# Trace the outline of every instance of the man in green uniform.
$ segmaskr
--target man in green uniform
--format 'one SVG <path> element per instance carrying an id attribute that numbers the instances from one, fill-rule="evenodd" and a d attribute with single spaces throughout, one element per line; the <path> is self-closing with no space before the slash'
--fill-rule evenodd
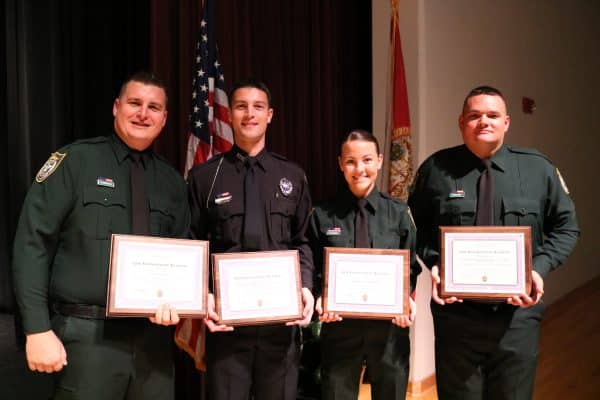
<path id="1" fill-rule="evenodd" d="M 170 399 L 174 398 L 172 351 L 172 330 L 158 325 L 173 325 L 179 321 L 176 310 L 166 305 L 160 307 L 153 318 L 105 319 L 105 308 L 111 234 L 142 234 L 167 237 L 185 237 L 189 224 L 189 211 L 186 200 L 186 187 L 182 177 L 163 160 L 153 153 L 150 147 L 165 125 L 167 114 L 167 98 L 164 85 L 151 74 L 137 73 L 124 83 L 113 107 L 115 134 L 111 136 L 78 141 L 55 152 L 39 171 L 24 203 L 15 239 L 13 270 L 15 292 L 26 332 L 26 356 L 30 370 L 56 374 L 55 399 Z M 133 186 L 135 172 L 139 178 Z"/>
<path id="2" fill-rule="evenodd" d="M 532 397 L 538 351 L 539 328 L 544 308 L 542 301 L 544 280 L 550 271 L 558 267 L 572 251 L 579 235 L 574 206 L 566 186 L 559 173 L 547 157 L 537 151 L 503 144 L 510 122 L 503 94 L 495 88 L 484 86 L 473 89 L 467 96 L 458 120 L 464 144 L 437 152 L 424 162 L 419 169 L 409 200 L 417 225 L 417 248 L 419 254 L 432 273 L 432 313 L 434 318 L 437 384 L 439 399 L 528 399 Z M 467 226 L 475 224 L 480 225 L 530 226 L 532 230 L 533 282 L 531 293 L 511 297 L 502 302 L 488 303 L 451 298 L 442 299 L 438 296 L 439 226 L 456 225 Z M 478 194 L 484 174 L 486 186 L 494 189 Z M 488 212 L 482 206 L 484 197 L 490 198 Z M 490 219 L 488 223 L 480 223 L 483 213 Z"/>

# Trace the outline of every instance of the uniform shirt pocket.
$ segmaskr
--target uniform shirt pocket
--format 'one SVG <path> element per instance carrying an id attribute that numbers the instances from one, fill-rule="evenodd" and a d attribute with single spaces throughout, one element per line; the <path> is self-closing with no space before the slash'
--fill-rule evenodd
<path id="1" fill-rule="evenodd" d="M 407 234 L 407 229 L 398 227 L 392 228 L 386 231 L 382 231 L 378 233 L 379 238 L 374 238 L 373 243 L 373 248 L 395 249 L 399 249 L 404 248 L 404 246 Z"/>
<path id="2" fill-rule="evenodd" d="M 112 233 L 126 233 L 129 220 L 124 192 L 113 189 L 95 186 L 85 187 L 83 193 L 83 220 L 81 224 L 82 229 L 85 234 L 93 238 L 100 239 L 108 239 Z"/>
<path id="3" fill-rule="evenodd" d="M 437 225 L 442 226 L 447 225 L 451 226 L 458 225 L 462 225 L 467 226 L 474 225 L 476 210 L 476 200 L 473 199 L 458 198 L 454 199 L 439 199 L 439 213 Z"/>
<path id="4" fill-rule="evenodd" d="M 228 244 L 233 242 L 237 242 L 241 243 L 241 239 L 244 217 L 244 211 L 242 202 L 233 202 L 217 205 L 212 205 L 209 209 L 209 214 L 212 220 L 210 225 L 212 228 L 211 235 L 214 235 L 214 239 L 218 241 L 226 240 Z"/>
<path id="5" fill-rule="evenodd" d="M 532 199 L 517 197 L 503 197 L 502 200 L 503 224 L 507 226 L 531 226 L 533 230 L 539 230 L 538 224 L 540 211 L 540 207 L 538 202 Z"/>
<path id="6" fill-rule="evenodd" d="M 296 210 L 296 204 L 294 201 L 281 197 L 271 199 L 269 213 L 270 211 L 270 230 L 272 238 L 274 241 L 286 244 L 291 241 L 291 222 Z"/>
<path id="7" fill-rule="evenodd" d="M 163 199 L 155 198 L 149 199 L 150 223 L 150 234 L 167 237 L 172 237 L 175 229 L 175 218 L 172 210 L 174 206 Z"/>

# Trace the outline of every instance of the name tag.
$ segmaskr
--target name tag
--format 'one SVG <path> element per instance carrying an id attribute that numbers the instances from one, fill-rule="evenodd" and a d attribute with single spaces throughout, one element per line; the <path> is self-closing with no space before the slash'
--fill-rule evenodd
<path id="1" fill-rule="evenodd" d="M 341 235 L 341 228 L 339 227 L 334 227 L 327 229 L 326 234 L 328 236 L 337 236 Z"/>
<path id="2" fill-rule="evenodd" d="M 110 188 L 115 188 L 115 184 L 112 178 L 98 177 L 97 180 L 97 186 L 109 187 Z"/>
<path id="3" fill-rule="evenodd" d="M 451 198 L 463 198 L 465 197 L 465 193 L 464 190 L 456 190 L 456 191 L 449 193 L 448 197 Z"/>

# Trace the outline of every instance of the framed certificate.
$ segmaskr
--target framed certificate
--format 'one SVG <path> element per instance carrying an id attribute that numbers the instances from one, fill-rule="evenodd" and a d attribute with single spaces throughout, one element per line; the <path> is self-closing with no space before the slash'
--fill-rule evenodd
<path id="1" fill-rule="evenodd" d="M 454 296 L 465 299 L 486 300 L 503 300 L 511 296 L 530 293 L 531 287 L 531 268 L 532 263 L 531 246 L 531 227 L 495 226 L 471 226 L 467 227 L 443 226 L 440 229 L 440 276 L 441 280 L 440 291 L 440 297 L 449 297 Z"/>
<path id="2" fill-rule="evenodd" d="M 409 250 L 401 249 L 369 249 L 324 247 L 324 280 L 323 309 L 325 313 L 333 312 L 343 316 L 354 318 L 379 319 L 386 319 L 405 314 L 409 314 L 409 267 L 410 255 Z"/>
<path id="3" fill-rule="evenodd" d="M 213 254 L 213 276 L 216 311 L 220 318 L 219 323 L 227 325 L 251 325 L 286 322 L 301 319 L 303 308 L 298 250 L 278 251 L 246 252 Z"/>
<path id="4" fill-rule="evenodd" d="M 107 294 L 107 316 L 113 317 L 122 316 L 153 316 L 159 305 L 166 303 L 177 309 L 179 316 L 201 318 L 205 317 L 207 313 L 206 305 L 208 281 L 208 263 L 209 245 L 207 241 L 165 238 L 131 235 L 113 235 L 111 239 L 111 253 Z"/>

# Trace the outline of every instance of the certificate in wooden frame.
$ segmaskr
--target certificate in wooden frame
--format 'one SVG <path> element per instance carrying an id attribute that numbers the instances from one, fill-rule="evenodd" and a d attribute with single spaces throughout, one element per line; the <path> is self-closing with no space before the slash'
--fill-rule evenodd
<path id="1" fill-rule="evenodd" d="M 205 241 L 132 235 L 113 234 L 111 238 L 111 251 L 107 292 L 106 313 L 107 317 L 153 317 L 159 305 L 166 303 L 175 308 L 181 317 L 205 318 L 207 311 L 209 242 Z"/>
<path id="2" fill-rule="evenodd" d="M 531 228 L 527 226 L 440 226 L 440 297 L 445 298 L 455 296 L 462 299 L 493 301 L 502 301 L 514 295 L 529 294 L 531 290 L 532 253 L 531 244 Z"/>
<path id="3" fill-rule="evenodd" d="M 410 253 L 407 249 L 380 249 L 324 247 L 324 273 L 323 312 L 328 313 L 336 313 L 344 317 L 370 319 L 388 319 L 410 313 L 409 302 L 410 279 L 409 275 Z"/>
<path id="4" fill-rule="evenodd" d="M 232 326 L 269 324 L 280 323 L 302 319 L 303 303 L 302 299 L 299 255 L 297 250 L 224 253 L 212 254 L 214 291 L 216 311 L 220 318 L 218 323 Z"/>

